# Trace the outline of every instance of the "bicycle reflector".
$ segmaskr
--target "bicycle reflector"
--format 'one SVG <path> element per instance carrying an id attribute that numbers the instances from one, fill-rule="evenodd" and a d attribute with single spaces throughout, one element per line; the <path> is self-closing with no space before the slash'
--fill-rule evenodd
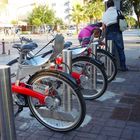
<path id="1" fill-rule="evenodd" d="M 57 65 L 61 65 L 63 62 L 63 58 L 61 57 L 57 57 L 59 58 L 56 58 L 55 62 Z"/>

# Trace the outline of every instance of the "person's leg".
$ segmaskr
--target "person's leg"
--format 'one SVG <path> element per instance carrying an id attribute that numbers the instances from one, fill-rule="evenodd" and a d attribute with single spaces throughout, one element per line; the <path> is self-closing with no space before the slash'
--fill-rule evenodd
<path id="1" fill-rule="evenodd" d="M 122 70 L 127 70 L 126 65 L 126 60 L 124 50 L 124 45 L 123 41 L 122 34 L 118 33 L 117 35 L 116 33 L 116 39 L 114 40 L 114 44 L 117 49 L 119 56 L 120 62 L 120 66 Z"/>

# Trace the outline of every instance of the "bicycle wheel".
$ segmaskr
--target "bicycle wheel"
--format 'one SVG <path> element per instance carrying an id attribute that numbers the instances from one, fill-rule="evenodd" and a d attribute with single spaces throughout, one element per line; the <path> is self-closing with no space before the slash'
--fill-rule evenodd
<path id="1" fill-rule="evenodd" d="M 97 60 L 101 61 L 104 65 L 106 74 L 107 76 L 108 82 L 111 82 L 115 77 L 117 73 L 117 65 L 115 59 L 112 55 L 112 54 L 102 49 L 97 49 Z"/>
<path id="2" fill-rule="evenodd" d="M 54 70 L 53 71 L 43 70 L 39 72 L 38 72 L 31 77 L 28 82 L 28 83 L 32 89 L 46 95 L 45 103 L 44 105 L 40 104 L 38 100 L 32 97 L 27 97 L 29 107 L 31 111 L 35 117 L 40 123 L 49 128 L 56 131 L 69 131 L 74 129 L 80 126 L 83 121 L 84 120 L 86 111 L 85 102 L 82 95 L 74 82 L 72 82 L 70 78 L 69 78 L 61 72 L 60 71 L 58 72 Z"/>
<path id="3" fill-rule="evenodd" d="M 77 77 L 77 80 L 80 80 L 79 83 L 80 86 L 82 90 L 81 91 L 85 99 L 94 99 L 98 98 L 106 91 L 107 87 L 107 79 L 106 74 L 102 67 L 102 65 L 92 58 L 83 56 L 75 58 L 72 61 L 72 71 L 73 77 L 75 77 L 76 78 L 74 74 L 76 73 L 80 75 L 79 79 Z"/>

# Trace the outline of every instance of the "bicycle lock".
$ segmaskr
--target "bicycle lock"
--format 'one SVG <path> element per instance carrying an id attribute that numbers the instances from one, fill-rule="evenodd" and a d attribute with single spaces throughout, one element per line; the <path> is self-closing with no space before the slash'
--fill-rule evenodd
<path id="1" fill-rule="evenodd" d="M 0 114 L 1 130 L 1 140 L 16 140 L 16 133 L 15 128 L 14 115 L 13 106 L 12 97 L 11 86 L 10 71 L 10 67 L 5 65 L 0 65 Z"/>

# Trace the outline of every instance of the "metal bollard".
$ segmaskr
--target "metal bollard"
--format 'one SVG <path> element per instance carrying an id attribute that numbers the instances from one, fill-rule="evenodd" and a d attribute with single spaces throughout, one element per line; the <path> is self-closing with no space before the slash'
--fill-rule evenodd
<path id="1" fill-rule="evenodd" d="M 12 99 L 11 88 L 10 71 L 10 67 L 5 65 L 0 65 L 0 78 L 1 76 L 0 81 L 0 114 L 1 130 L 1 140 L 16 140 L 16 134 L 14 121 L 13 104 Z"/>
<path id="2" fill-rule="evenodd" d="M 70 74 L 72 67 L 72 61 L 71 63 L 72 59 L 72 51 L 70 50 L 63 50 L 62 52 L 63 58 L 63 62 L 67 64 L 69 66 L 67 67 L 68 66 L 64 65 L 64 70 L 65 72 Z M 68 87 L 66 86 L 68 85 L 64 85 L 64 88 L 66 92 L 66 94 L 64 94 L 63 101 L 63 105 L 65 109 L 65 111 L 71 111 L 72 109 L 71 100 L 72 96 L 71 98 L 70 88 Z M 69 67 L 69 69 L 67 68 Z"/>
<path id="3" fill-rule="evenodd" d="M 107 43 L 107 51 L 109 51 L 112 55 L 113 53 L 113 41 L 112 40 L 108 40 Z M 112 73 L 112 65 L 110 60 L 108 58 L 107 61 L 107 75 L 111 75 Z"/>
<path id="4" fill-rule="evenodd" d="M 10 55 L 10 48 L 8 51 L 8 55 Z"/>
<path id="5" fill-rule="evenodd" d="M 114 47 L 113 42 L 112 40 L 108 40 L 107 43 L 107 49 L 110 53 L 114 55 L 116 60 L 117 66 L 117 68 L 120 68 L 120 64 L 119 55 L 116 47 Z"/>
<path id="6" fill-rule="evenodd" d="M 97 71 L 96 67 L 93 67 L 92 65 L 91 70 L 91 78 L 93 79 L 92 84 L 92 86 L 94 86 L 95 90 L 97 87 Z M 93 58 L 97 59 L 97 50 L 98 42 L 95 42 L 91 44 L 92 54 L 91 58 L 92 57 L 95 57 Z M 90 87 L 92 88 L 94 87 L 92 87 Z"/>
<path id="7" fill-rule="evenodd" d="M 5 42 L 3 38 L 2 40 L 2 54 L 6 54 L 5 49 Z"/>

